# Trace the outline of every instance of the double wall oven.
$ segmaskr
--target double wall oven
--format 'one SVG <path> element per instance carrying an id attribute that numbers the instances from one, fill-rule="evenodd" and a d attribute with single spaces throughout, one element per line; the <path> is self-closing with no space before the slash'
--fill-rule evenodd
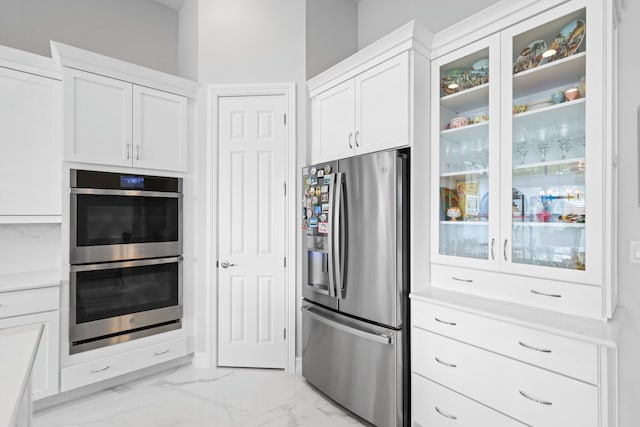
<path id="1" fill-rule="evenodd" d="M 78 170 L 71 170 L 70 199 L 70 353 L 76 353 L 153 334 L 180 328 L 183 310 L 182 299 L 182 220 L 183 202 L 181 178 L 163 177 Z"/>

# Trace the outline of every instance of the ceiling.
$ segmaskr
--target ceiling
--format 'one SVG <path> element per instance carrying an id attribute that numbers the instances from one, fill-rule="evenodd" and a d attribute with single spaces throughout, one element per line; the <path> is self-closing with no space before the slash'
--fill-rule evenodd
<path id="1" fill-rule="evenodd" d="M 183 0 L 155 0 L 156 2 L 164 5 L 176 10 L 180 10 L 182 6 L 183 2 Z"/>

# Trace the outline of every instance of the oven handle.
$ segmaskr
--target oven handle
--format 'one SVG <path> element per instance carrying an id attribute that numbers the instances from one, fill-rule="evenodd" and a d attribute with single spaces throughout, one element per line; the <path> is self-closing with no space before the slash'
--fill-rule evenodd
<path id="1" fill-rule="evenodd" d="M 181 198 L 183 193 L 171 192 L 150 191 L 134 190 L 105 189 L 78 188 L 70 188 L 70 194 L 95 195 L 127 196 L 134 197 L 152 197 L 175 198 Z"/>
<path id="2" fill-rule="evenodd" d="M 70 270 L 73 273 L 77 272 L 105 270 L 111 269 L 135 267 L 144 266 L 166 264 L 178 262 L 183 262 L 183 256 L 177 256 L 175 257 L 136 260 L 132 261 L 115 262 L 81 265 L 71 265 Z"/>

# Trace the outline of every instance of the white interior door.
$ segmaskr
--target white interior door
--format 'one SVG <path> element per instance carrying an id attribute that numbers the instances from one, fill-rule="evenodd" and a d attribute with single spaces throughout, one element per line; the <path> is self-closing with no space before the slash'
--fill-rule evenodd
<path id="1" fill-rule="evenodd" d="M 220 97 L 218 122 L 219 160 L 219 197 L 218 228 L 219 232 L 218 305 L 218 366 L 285 368 L 286 361 L 285 340 L 285 202 L 284 185 L 286 177 L 285 149 L 287 142 L 284 119 L 285 111 L 285 96 L 273 96 Z"/>

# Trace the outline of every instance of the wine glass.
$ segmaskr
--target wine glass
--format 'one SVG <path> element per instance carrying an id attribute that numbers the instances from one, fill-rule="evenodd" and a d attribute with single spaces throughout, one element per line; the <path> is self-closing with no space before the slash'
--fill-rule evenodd
<path id="1" fill-rule="evenodd" d="M 547 127 L 543 125 L 538 130 L 538 141 L 536 146 L 541 155 L 541 162 L 545 162 L 547 153 L 549 148 L 551 144 L 548 137 L 548 132 Z"/>
<path id="2" fill-rule="evenodd" d="M 524 128 L 520 127 L 518 131 L 514 145 L 515 150 L 520 156 L 520 165 L 525 164 L 526 156 L 528 152 L 527 147 L 527 143 L 526 132 Z"/>
<path id="3" fill-rule="evenodd" d="M 556 127 L 556 140 L 561 151 L 561 159 L 564 160 L 567 158 L 567 155 L 571 148 L 571 144 L 570 127 L 567 122 L 560 122 Z"/>

